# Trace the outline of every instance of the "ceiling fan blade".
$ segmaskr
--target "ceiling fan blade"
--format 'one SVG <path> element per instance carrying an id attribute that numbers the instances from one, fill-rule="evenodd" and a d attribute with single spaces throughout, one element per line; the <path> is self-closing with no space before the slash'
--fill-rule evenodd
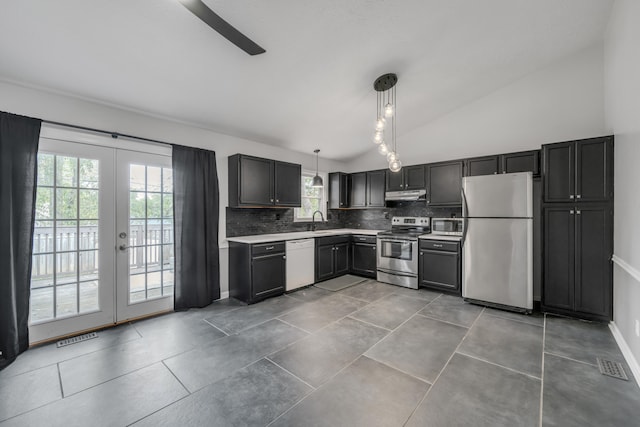
<path id="1" fill-rule="evenodd" d="M 217 32 L 241 49 L 250 55 L 258 55 L 266 52 L 266 51 L 231 25 L 214 12 L 201 0 L 179 0 L 186 8 Z"/>

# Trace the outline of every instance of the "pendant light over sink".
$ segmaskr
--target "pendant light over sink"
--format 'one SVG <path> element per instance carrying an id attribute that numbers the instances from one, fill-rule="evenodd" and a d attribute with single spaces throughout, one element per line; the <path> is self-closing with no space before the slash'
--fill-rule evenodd
<path id="1" fill-rule="evenodd" d="M 397 107 L 396 92 L 397 74 L 389 73 L 383 75 L 376 79 L 373 86 L 377 93 L 377 107 L 375 127 L 373 141 L 378 147 L 378 152 L 386 157 L 389 164 L 389 169 L 393 172 L 400 172 L 402 164 L 397 153 L 396 134 L 396 119 Z"/>
<path id="2" fill-rule="evenodd" d="M 316 174 L 313 179 L 312 181 L 312 185 L 311 186 L 316 188 L 321 187 L 323 187 L 323 182 L 322 177 L 319 176 L 318 171 L 318 154 L 320 151 L 319 149 L 315 149 L 314 152 L 316 155 Z"/>

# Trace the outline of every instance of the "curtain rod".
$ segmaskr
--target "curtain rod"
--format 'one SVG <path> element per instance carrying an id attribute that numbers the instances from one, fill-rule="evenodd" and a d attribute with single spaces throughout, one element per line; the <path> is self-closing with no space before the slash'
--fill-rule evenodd
<path id="1" fill-rule="evenodd" d="M 82 130 L 110 135 L 112 138 L 116 139 L 122 137 L 148 142 L 149 142 L 171 146 L 175 144 L 173 144 L 158 140 L 119 133 L 120 132 L 107 131 L 99 129 L 87 127 L 54 121 L 46 120 L 43 119 L 42 122 L 44 123 L 72 128 Z"/>

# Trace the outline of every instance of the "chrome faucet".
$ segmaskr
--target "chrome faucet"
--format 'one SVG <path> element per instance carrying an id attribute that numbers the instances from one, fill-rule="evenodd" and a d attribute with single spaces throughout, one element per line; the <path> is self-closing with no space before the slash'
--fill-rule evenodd
<path id="1" fill-rule="evenodd" d="M 317 210 L 313 213 L 312 218 L 312 231 L 315 231 L 316 229 L 315 217 L 316 213 L 319 213 L 321 217 L 322 222 L 326 221 L 325 220 L 323 214 L 320 210 Z"/>

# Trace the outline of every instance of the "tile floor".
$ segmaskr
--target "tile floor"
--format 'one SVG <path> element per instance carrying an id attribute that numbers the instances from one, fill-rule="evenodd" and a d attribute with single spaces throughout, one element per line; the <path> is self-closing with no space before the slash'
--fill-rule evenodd
<path id="1" fill-rule="evenodd" d="M 550 316 L 524 316 L 465 304 L 462 299 L 423 290 L 416 291 L 370 281 L 335 293 L 312 287 L 247 307 L 231 299 L 219 301 L 203 309 L 174 313 L 101 331 L 99 338 L 57 349 L 54 344 L 31 349 L 0 373 L 0 426 L 244 426 L 640 426 L 640 390 L 634 380 L 622 381 L 600 375 L 595 361 L 598 356 L 625 363 L 606 325 Z"/>

